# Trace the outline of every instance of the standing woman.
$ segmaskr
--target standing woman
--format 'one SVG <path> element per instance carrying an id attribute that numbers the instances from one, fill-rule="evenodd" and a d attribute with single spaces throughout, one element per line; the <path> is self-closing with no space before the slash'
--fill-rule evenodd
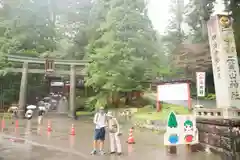
<path id="1" fill-rule="evenodd" d="M 112 112 L 108 112 L 107 114 L 108 120 L 109 139 L 110 139 L 110 154 L 115 154 L 117 150 L 117 154 L 120 155 L 122 154 L 122 148 L 120 140 L 120 134 L 121 136 L 120 130 L 120 126 L 116 118 L 114 117 Z"/>

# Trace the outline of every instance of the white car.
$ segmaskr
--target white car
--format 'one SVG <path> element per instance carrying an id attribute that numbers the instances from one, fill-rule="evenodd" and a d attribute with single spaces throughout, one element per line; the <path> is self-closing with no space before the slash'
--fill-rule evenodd
<path id="1" fill-rule="evenodd" d="M 204 106 L 200 104 L 197 104 L 193 107 L 196 108 L 204 108 Z"/>

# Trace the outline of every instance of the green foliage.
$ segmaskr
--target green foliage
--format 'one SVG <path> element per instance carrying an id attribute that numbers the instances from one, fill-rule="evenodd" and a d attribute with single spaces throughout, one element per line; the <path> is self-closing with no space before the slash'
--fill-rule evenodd
<path id="1" fill-rule="evenodd" d="M 184 20 L 188 25 L 190 29 L 190 31 L 187 36 L 189 41 L 193 43 L 198 43 L 206 41 L 207 37 L 207 32 L 206 23 L 213 11 L 215 0 L 205 0 L 201 1 L 195 0 L 190 0 L 186 6 L 185 9 L 185 16 L 186 18 Z"/>
<path id="2" fill-rule="evenodd" d="M 106 107 L 117 106 L 113 99 L 128 99 L 128 93 L 135 91 L 141 91 L 146 89 L 144 82 L 157 78 L 168 78 L 177 74 L 177 69 L 173 68 L 169 65 L 171 59 L 169 53 L 181 42 L 186 38 L 185 33 L 183 33 L 179 24 L 183 22 L 182 9 L 172 7 L 171 11 L 173 14 L 167 35 L 163 37 L 154 30 L 151 22 L 147 14 L 147 4 L 145 0 L 99 0 L 95 1 L 85 0 L 70 0 L 66 1 L 52 0 L 25 0 L 21 1 L 15 0 L 2 0 L 3 7 L 0 10 L 0 68 L 14 65 L 8 63 L 4 56 L 8 54 L 15 54 L 36 57 L 46 57 L 70 59 L 86 59 L 91 61 L 86 70 L 88 74 L 86 78 L 86 85 L 94 90 L 91 97 L 86 100 L 78 99 L 77 106 L 85 106 L 90 110 L 103 106 Z M 8 81 L 13 77 L 3 70 L 2 77 L 4 86 L 9 82 L 14 85 L 13 89 L 7 91 L 2 95 L 2 99 L 9 101 L 15 101 L 18 97 L 20 75 L 15 75 L 12 82 Z M 43 88 L 42 75 L 29 75 L 29 92 L 32 93 L 42 87 Z M 45 93 L 44 88 L 40 94 Z"/>
<path id="3" fill-rule="evenodd" d="M 0 8 L 0 69 L 3 69 L 2 73 L 0 78 L 2 87 L 0 95 L 0 101 L 5 104 L 9 104 L 13 102 L 17 102 L 18 100 L 21 76 L 21 74 L 14 74 L 8 73 L 4 69 L 4 67 L 12 66 L 13 65 L 6 61 L 5 55 L 10 54 L 15 54 L 27 56 L 36 57 L 43 53 L 47 51 L 52 51 L 56 49 L 56 44 L 55 37 L 56 37 L 54 25 L 54 21 L 51 17 L 53 16 L 50 11 L 51 6 L 47 0 L 39 1 L 31 0 L 33 1 L 2 0 L 2 8 Z M 42 82 L 43 78 L 42 75 L 36 74 L 33 75 L 29 74 L 28 77 L 28 94 L 30 97 L 35 99 L 34 95 L 35 91 L 42 95 L 47 93 L 41 93 L 45 88 Z"/>
<path id="4" fill-rule="evenodd" d="M 237 52 L 239 56 L 240 50 L 240 43 L 239 45 L 240 39 L 240 17 L 239 19 L 240 15 L 240 2 L 237 0 L 232 1 L 228 0 L 224 0 L 226 9 L 226 11 L 230 12 L 228 11 L 232 12 L 233 20 L 234 18 L 233 25 L 234 33 L 236 44 Z"/>
<path id="5" fill-rule="evenodd" d="M 105 107 L 106 103 L 101 103 L 101 101 L 102 100 L 103 102 L 103 98 L 101 98 L 101 100 L 100 100 L 97 98 L 100 96 L 92 96 L 94 97 L 89 97 L 86 101 L 85 103 L 86 107 L 85 105 L 86 110 L 93 111 L 96 109 L 100 108 L 101 107 Z"/>
<path id="6" fill-rule="evenodd" d="M 157 51 L 156 34 L 152 27 L 152 25 L 146 13 L 146 3 L 142 0 L 138 0 L 133 2 L 129 0 L 125 0 L 123 3 L 118 0 L 112 0 L 107 2 L 106 3 L 105 10 L 102 11 L 103 19 L 99 24 L 99 26 L 96 30 L 98 36 L 95 37 L 92 42 L 88 44 L 87 51 L 88 57 L 92 62 L 87 67 L 88 75 L 86 79 L 86 84 L 93 87 L 98 93 L 103 95 L 102 90 L 104 93 L 103 99 L 107 99 L 113 94 L 120 92 L 130 92 L 134 90 L 143 90 L 144 86 L 140 83 L 148 80 L 152 74 L 148 72 L 157 56 Z M 104 104 L 108 101 L 101 100 L 100 104 Z M 111 5 L 111 9 L 107 7 Z"/>
<path id="7" fill-rule="evenodd" d="M 20 82 L 18 80 L 20 76 L 21 75 L 8 74 L 10 75 L 6 76 L 0 77 L 0 84 L 1 82 L 0 89 L 0 101 L 2 104 L 3 105 L 8 105 L 12 103 L 13 102 L 17 102 L 18 98 L 18 95 L 20 86 Z"/>
<path id="8" fill-rule="evenodd" d="M 162 120 L 167 121 L 169 117 L 170 113 L 174 112 L 180 115 L 186 115 L 190 114 L 187 108 L 183 106 L 169 104 L 163 103 L 161 112 L 156 112 L 156 108 L 150 108 L 150 106 L 142 107 L 144 108 L 139 108 L 136 114 L 134 114 L 134 119 L 143 120 Z"/>
<path id="9" fill-rule="evenodd" d="M 53 51 L 56 47 L 54 39 L 55 36 L 54 23 L 51 18 L 50 7 L 47 0 L 39 1 L 14 1 L 16 0 L 8 1 L 4 1 L 4 5 L 1 10 L 3 14 L 0 14 L 0 19 L 2 19 L 1 27 L 3 32 L 1 35 L 4 35 L 3 40 L 4 38 L 4 43 L 1 48 L 1 51 L 6 54 L 11 53 L 27 53 L 31 54 L 42 53 L 46 51 Z"/>
<path id="10" fill-rule="evenodd" d="M 86 97 L 82 97 L 78 96 L 77 98 L 76 96 L 76 108 L 81 109 L 83 109 L 84 111 L 85 107 L 85 106 L 87 98 Z"/>
<path id="11" fill-rule="evenodd" d="M 205 98 L 205 99 L 210 100 L 215 100 L 216 99 L 216 95 L 211 93 L 209 93 Z"/>

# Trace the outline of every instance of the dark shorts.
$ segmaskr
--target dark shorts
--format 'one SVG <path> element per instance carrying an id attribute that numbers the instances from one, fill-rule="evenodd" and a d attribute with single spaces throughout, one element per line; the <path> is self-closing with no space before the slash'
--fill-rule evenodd
<path id="1" fill-rule="evenodd" d="M 105 128 L 103 127 L 104 128 L 96 129 L 95 128 L 94 140 L 99 140 L 104 141 L 105 139 Z"/>

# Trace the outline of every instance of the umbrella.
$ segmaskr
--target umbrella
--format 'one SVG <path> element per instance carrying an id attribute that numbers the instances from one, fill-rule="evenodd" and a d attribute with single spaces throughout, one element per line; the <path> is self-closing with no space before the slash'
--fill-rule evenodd
<path id="1" fill-rule="evenodd" d="M 43 100 L 50 100 L 52 98 L 48 97 L 44 97 Z"/>
<path id="2" fill-rule="evenodd" d="M 19 108 L 15 106 L 11 107 L 10 108 L 14 110 Z"/>
<path id="3" fill-rule="evenodd" d="M 26 107 L 28 108 L 26 109 L 34 109 L 38 108 L 34 105 L 30 105 Z"/>

